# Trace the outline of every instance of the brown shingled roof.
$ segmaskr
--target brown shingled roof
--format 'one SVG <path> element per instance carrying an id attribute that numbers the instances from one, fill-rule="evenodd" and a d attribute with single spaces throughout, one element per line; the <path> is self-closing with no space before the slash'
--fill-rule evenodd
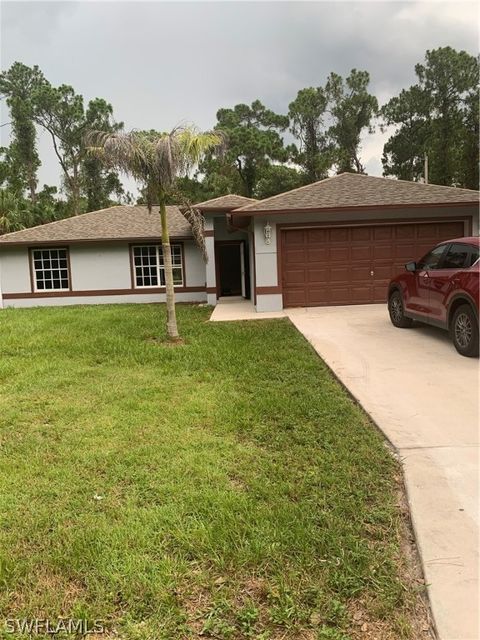
<path id="1" fill-rule="evenodd" d="M 199 203 L 194 205 L 194 207 L 202 211 L 230 211 L 239 207 L 242 207 L 249 204 L 255 203 L 256 199 L 249 198 L 234 194 L 228 194 L 223 196 Z"/>
<path id="2" fill-rule="evenodd" d="M 161 236 L 161 230 L 159 213 L 156 207 L 149 214 L 147 206 L 141 205 L 118 205 L 105 209 L 84 214 L 0 236 L 0 245 L 29 244 L 59 242 L 72 242 L 112 240 L 159 240 Z M 192 232 L 190 225 L 176 206 L 167 206 L 168 221 L 171 238 L 192 237 Z"/>
<path id="3" fill-rule="evenodd" d="M 478 203 L 479 199 L 479 191 L 449 187 L 350 173 L 343 173 L 336 176 L 268 198 L 235 210 L 233 214 L 249 215 L 259 213 L 288 212 L 331 209 L 347 209 L 361 207 L 399 207 L 403 206 Z"/>

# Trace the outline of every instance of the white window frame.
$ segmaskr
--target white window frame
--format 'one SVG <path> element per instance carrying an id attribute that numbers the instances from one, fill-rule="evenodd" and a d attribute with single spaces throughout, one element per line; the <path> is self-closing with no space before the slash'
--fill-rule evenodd
<path id="1" fill-rule="evenodd" d="M 164 267 L 161 263 L 163 259 L 162 244 L 137 244 L 131 246 L 132 257 L 133 283 L 135 289 L 152 289 L 165 288 L 165 271 Z M 135 261 L 136 257 L 135 250 L 141 248 L 155 248 L 156 268 L 157 284 L 153 285 L 141 285 L 137 284 L 137 267 L 146 267 L 146 264 L 137 265 Z M 184 247 L 182 243 L 171 243 L 172 261 L 172 265 L 174 269 L 180 269 L 181 277 L 181 282 L 174 284 L 174 288 L 183 287 L 185 282 L 184 265 Z M 175 263 L 173 254 L 175 249 L 179 249 L 179 262 Z"/>
<path id="2" fill-rule="evenodd" d="M 68 247 L 62 247 L 34 247 L 30 249 L 31 268 L 33 293 L 48 293 L 65 292 L 71 290 L 71 277 L 69 255 L 69 251 Z M 42 274 L 47 271 L 66 271 L 67 279 L 67 287 L 51 288 L 38 288 L 38 274 Z M 49 251 L 49 257 L 48 259 L 51 265 L 53 259 L 61 259 L 58 255 L 57 258 L 52 257 L 52 252 L 57 251 L 64 251 L 65 253 L 66 267 L 50 268 L 45 268 L 42 252 Z M 39 270 L 35 263 L 40 260 L 42 262 L 42 266 Z M 59 277 L 60 281 L 65 278 Z M 41 255 L 36 257 L 39 252 Z"/>

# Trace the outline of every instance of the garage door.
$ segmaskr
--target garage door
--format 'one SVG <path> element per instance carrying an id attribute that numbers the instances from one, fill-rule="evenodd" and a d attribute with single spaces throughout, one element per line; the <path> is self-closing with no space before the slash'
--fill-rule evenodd
<path id="1" fill-rule="evenodd" d="M 281 252 L 283 303 L 285 307 L 385 302 L 389 280 L 404 268 L 405 262 L 419 258 L 438 242 L 464 235 L 464 221 L 451 221 L 449 222 L 394 224 L 350 227 L 290 229 L 282 231 Z"/>

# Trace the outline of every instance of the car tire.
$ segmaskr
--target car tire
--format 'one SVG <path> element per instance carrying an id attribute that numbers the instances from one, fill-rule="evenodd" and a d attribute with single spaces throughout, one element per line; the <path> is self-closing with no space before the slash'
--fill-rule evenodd
<path id="1" fill-rule="evenodd" d="M 404 311 L 404 304 L 402 294 L 398 290 L 394 290 L 390 296 L 388 302 L 388 308 L 391 321 L 394 326 L 400 328 L 407 328 L 411 327 L 413 323 L 412 319 L 405 316 Z"/>
<path id="2" fill-rule="evenodd" d="M 479 353 L 479 331 L 478 322 L 474 312 L 469 304 L 464 304 L 457 308 L 454 314 L 451 325 L 451 336 L 456 350 L 462 355 L 468 357 L 478 357 Z"/>

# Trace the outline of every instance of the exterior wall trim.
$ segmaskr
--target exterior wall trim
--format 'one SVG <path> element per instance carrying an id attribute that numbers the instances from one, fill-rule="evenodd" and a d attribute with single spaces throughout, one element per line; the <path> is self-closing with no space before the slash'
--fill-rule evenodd
<path id="1" fill-rule="evenodd" d="M 282 288 L 281 284 L 276 286 L 264 286 L 256 287 L 256 295 L 260 295 L 281 294 L 282 292 Z"/>
<path id="2" fill-rule="evenodd" d="M 246 216 L 253 217 L 273 215 L 294 214 L 300 215 L 314 213 L 347 212 L 359 212 L 380 210 L 398 210 L 422 208 L 426 208 L 465 207 L 479 206 L 479 199 L 470 201 L 458 202 L 420 203 L 390 204 L 348 206 L 340 207 L 336 206 L 328 207 L 323 207 L 279 209 L 260 210 L 250 211 L 247 210 L 243 211 L 240 209 L 232 212 L 231 216 Z"/>
<path id="3" fill-rule="evenodd" d="M 468 222 L 468 233 L 471 234 L 473 227 L 473 219 L 471 215 L 466 216 L 450 216 L 443 218 L 428 217 L 416 218 L 386 218 L 365 219 L 353 221 L 346 220 L 342 221 L 316 222 L 301 222 L 277 223 L 277 235 L 280 228 L 317 228 L 344 227 L 375 226 L 381 225 L 404 224 L 408 224 L 417 223 L 421 224 L 426 223 L 434 224 L 439 222 L 460 221 Z"/>
<path id="4" fill-rule="evenodd" d="M 143 295 L 158 294 L 162 294 L 166 293 L 166 287 L 160 287 L 156 288 L 134 289 L 109 289 L 105 290 L 59 291 L 16 293 L 3 293 L 3 299 L 47 298 L 62 297 L 75 297 L 129 295 L 134 294 Z M 175 287 L 175 293 L 189 293 L 206 292 L 206 287 L 202 286 L 194 287 Z"/>

